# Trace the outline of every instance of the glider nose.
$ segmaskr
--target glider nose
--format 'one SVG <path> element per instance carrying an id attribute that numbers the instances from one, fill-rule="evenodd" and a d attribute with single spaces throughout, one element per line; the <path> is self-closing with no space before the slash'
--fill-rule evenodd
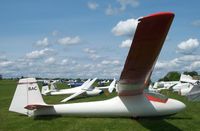
<path id="1" fill-rule="evenodd" d="M 185 110 L 186 105 L 182 102 L 174 99 L 170 99 L 170 104 L 172 108 L 172 111 L 175 113 L 182 111 L 184 108 Z"/>

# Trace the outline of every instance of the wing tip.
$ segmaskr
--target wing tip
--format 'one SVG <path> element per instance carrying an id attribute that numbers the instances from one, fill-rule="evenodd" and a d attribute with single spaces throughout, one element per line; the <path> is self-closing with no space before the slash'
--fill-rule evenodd
<path id="1" fill-rule="evenodd" d="M 140 18 L 139 21 L 142 21 L 140 20 L 150 18 L 154 17 L 165 16 L 174 17 L 176 15 L 172 12 L 159 12 L 157 13 L 151 14 L 147 16 Z"/>

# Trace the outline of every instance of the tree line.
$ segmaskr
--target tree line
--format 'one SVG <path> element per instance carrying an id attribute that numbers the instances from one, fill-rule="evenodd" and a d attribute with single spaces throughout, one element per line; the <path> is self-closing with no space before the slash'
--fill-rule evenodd
<path id="1" fill-rule="evenodd" d="M 179 81 L 181 74 L 180 72 L 176 71 L 172 71 L 170 72 L 169 72 L 162 78 L 157 81 Z M 193 78 L 195 76 L 199 76 L 198 73 L 199 72 L 193 71 L 187 71 L 183 72 L 183 74 L 192 76 Z"/>

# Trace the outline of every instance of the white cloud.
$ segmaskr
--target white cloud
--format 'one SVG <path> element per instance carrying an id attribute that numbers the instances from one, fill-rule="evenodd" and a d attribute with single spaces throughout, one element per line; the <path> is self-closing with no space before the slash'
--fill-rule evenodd
<path id="1" fill-rule="evenodd" d="M 26 57 L 29 59 L 34 59 L 43 58 L 41 57 L 47 56 L 53 53 L 54 51 L 55 50 L 48 48 L 46 48 L 42 50 L 36 50 L 26 54 Z"/>
<path id="2" fill-rule="evenodd" d="M 74 36 L 76 37 L 65 37 L 58 40 L 58 43 L 62 45 L 71 45 L 76 44 L 80 42 L 80 40 L 79 36 Z"/>
<path id="3" fill-rule="evenodd" d="M 46 36 L 44 39 L 40 40 L 39 39 L 36 43 L 37 46 L 44 46 L 44 47 L 49 45 L 48 38 Z"/>
<path id="4" fill-rule="evenodd" d="M 112 64 L 113 65 L 119 65 L 120 64 L 119 60 L 103 60 L 101 63 L 101 64 L 106 65 Z"/>
<path id="5" fill-rule="evenodd" d="M 61 61 L 61 65 L 64 65 L 68 63 L 68 59 L 64 59 Z"/>
<path id="6" fill-rule="evenodd" d="M 92 54 L 97 52 L 96 51 L 89 48 L 87 48 L 83 49 L 84 52 Z"/>
<path id="7" fill-rule="evenodd" d="M 120 46 L 122 48 L 130 48 L 132 41 L 131 39 L 128 39 L 124 41 L 123 40 Z"/>
<path id="8" fill-rule="evenodd" d="M 157 61 L 156 66 L 155 64 L 155 69 L 156 71 L 163 72 L 164 70 L 165 73 L 169 71 L 184 71 L 191 70 L 189 71 L 196 70 L 198 71 L 200 66 L 199 67 L 200 60 L 200 56 L 198 55 L 183 55 L 183 56 L 176 58 L 175 58 L 171 60 L 161 61 Z"/>
<path id="9" fill-rule="evenodd" d="M 195 26 L 200 26 L 200 20 L 196 20 L 192 22 L 192 25 Z"/>
<path id="10" fill-rule="evenodd" d="M 108 15 L 114 15 L 119 13 L 119 10 L 116 8 L 114 8 L 110 5 L 109 4 L 105 11 L 105 14 Z"/>
<path id="11" fill-rule="evenodd" d="M 47 64 L 51 64 L 55 63 L 56 59 L 55 61 L 55 58 L 51 57 L 49 58 L 44 61 L 46 65 Z"/>
<path id="12" fill-rule="evenodd" d="M 117 36 L 133 36 L 134 33 L 137 27 L 138 21 L 137 19 L 126 19 L 128 20 L 118 22 L 118 24 L 112 29 L 112 33 Z"/>
<path id="13" fill-rule="evenodd" d="M 200 61 L 196 61 L 192 62 L 189 66 L 186 67 L 187 70 L 194 71 L 195 70 L 196 71 L 200 71 Z"/>
<path id="14" fill-rule="evenodd" d="M 139 1 L 137 0 L 117 0 L 120 4 L 121 5 L 120 10 L 125 10 L 128 5 L 132 6 L 130 7 L 135 7 L 139 6 Z"/>
<path id="15" fill-rule="evenodd" d="M 198 55 L 186 55 L 182 56 L 178 58 L 177 59 L 181 62 L 189 62 L 196 61 L 200 61 L 200 56 Z"/>
<path id="16" fill-rule="evenodd" d="M 114 60 L 112 63 L 116 65 L 119 65 L 120 63 L 120 61 L 118 60 Z"/>
<path id="17" fill-rule="evenodd" d="M 87 53 L 90 59 L 95 60 L 96 60 L 101 57 L 97 54 L 96 55 L 96 51 L 92 49 L 88 48 L 86 48 L 82 50 Z"/>
<path id="18" fill-rule="evenodd" d="M 126 10 L 127 6 L 135 7 L 139 6 L 139 1 L 137 0 L 117 0 L 117 1 L 119 5 L 120 6 L 114 7 L 113 8 L 111 4 L 109 4 L 105 11 L 105 14 L 108 15 L 115 15 L 122 12 Z"/>
<path id="19" fill-rule="evenodd" d="M 96 10 L 99 5 L 95 2 L 88 2 L 87 7 L 88 5 L 88 8 L 92 10 Z"/>
<path id="20" fill-rule="evenodd" d="M 179 67 L 179 65 L 176 59 L 174 59 L 170 61 L 161 61 L 163 62 L 158 61 L 155 66 L 155 69 L 158 70 L 167 70 L 165 71 L 169 70 L 173 70 Z"/>
<path id="21" fill-rule="evenodd" d="M 99 58 L 100 58 L 100 56 L 96 54 L 90 54 L 89 57 L 90 58 L 93 60 L 95 60 Z"/>
<path id="22" fill-rule="evenodd" d="M 59 33 L 60 32 L 56 30 L 55 29 L 52 33 L 53 36 L 57 36 Z"/>
<path id="23" fill-rule="evenodd" d="M 12 65 L 14 63 L 11 61 L 0 61 L 0 67 L 7 67 Z"/>
<path id="24" fill-rule="evenodd" d="M 191 38 L 186 41 L 181 42 L 177 47 L 178 47 L 178 51 L 180 51 L 182 53 L 187 53 L 185 54 L 190 53 L 192 53 L 198 46 L 199 48 L 199 43 L 198 39 L 195 39 Z"/>

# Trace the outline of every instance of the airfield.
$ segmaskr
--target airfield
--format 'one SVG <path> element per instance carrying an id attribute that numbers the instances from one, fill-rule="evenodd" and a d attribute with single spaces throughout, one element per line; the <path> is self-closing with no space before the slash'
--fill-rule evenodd
<path id="1" fill-rule="evenodd" d="M 129 131 L 137 130 L 135 131 L 160 130 L 191 130 L 196 131 L 200 129 L 200 112 L 199 114 L 200 106 L 200 102 L 191 102 L 187 100 L 187 98 L 179 95 L 170 91 L 162 91 L 163 94 L 171 98 L 174 98 L 181 101 L 185 103 L 187 107 L 185 110 L 177 114 L 170 116 L 161 117 L 139 118 L 91 118 L 83 117 L 61 116 L 44 116 L 38 117 L 32 118 L 34 117 L 29 117 L 8 111 L 13 95 L 15 91 L 18 80 L 0 80 L 0 131 L 19 130 L 23 131 L 32 130 L 77 130 L 86 131 L 101 130 L 105 131 L 112 130 L 117 130 L 122 131 L 124 130 Z M 111 98 L 117 95 L 115 92 L 109 95 L 103 94 L 97 96 L 91 97 L 79 97 L 67 103 L 71 103 L 89 101 L 103 100 Z M 62 96 L 43 96 L 46 103 L 50 104 L 54 104 L 59 103 L 59 101 L 66 97 L 66 95 Z M 58 88 L 70 88 L 65 84 L 61 83 L 57 83 Z M 41 84 L 39 84 L 39 85 L 41 89 Z"/>

